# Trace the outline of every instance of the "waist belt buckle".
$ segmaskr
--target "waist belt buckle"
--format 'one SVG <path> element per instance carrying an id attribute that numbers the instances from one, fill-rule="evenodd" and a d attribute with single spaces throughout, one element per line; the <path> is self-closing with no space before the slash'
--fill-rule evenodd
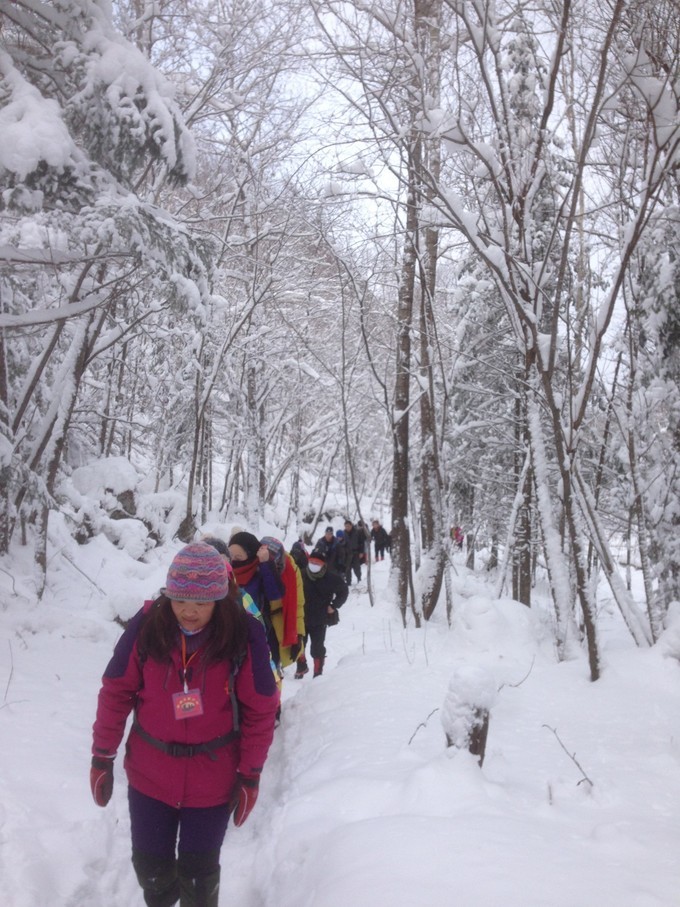
<path id="1" fill-rule="evenodd" d="M 176 758 L 185 757 L 189 757 L 194 755 L 194 746 L 178 743 L 173 743 L 169 745 L 169 755 Z"/>

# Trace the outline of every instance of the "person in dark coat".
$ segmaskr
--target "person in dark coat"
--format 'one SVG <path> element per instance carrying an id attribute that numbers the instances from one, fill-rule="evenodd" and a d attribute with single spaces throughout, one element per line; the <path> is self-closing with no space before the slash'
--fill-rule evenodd
<path id="1" fill-rule="evenodd" d="M 375 555 L 376 561 L 382 561 L 386 552 L 389 551 L 390 542 L 388 533 L 378 520 L 372 520 L 371 538 L 374 543 Z"/>
<path id="2" fill-rule="evenodd" d="M 307 565 L 309 555 L 302 539 L 297 539 L 292 545 L 290 551 L 291 556 L 297 565 L 299 570 L 302 571 Z"/>
<path id="3" fill-rule="evenodd" d="M 333 572 L 338 572 L 336 565 L 339 544 L 339 540 L 336 537 L 332 526 L 327 526 L 322 537 L 316 542 L 315 549 L 324 553 L 326 557 L 327 568 Z M 344 576 L 344 566 L 342 571 Z"/>
<path id="4" fill-rule="evenodd" d="M 352 572 L 355 576 L 358 584 L 362 578 L 362 556 L 366 539 L 364 530 L 357 527 L 348 519 L 344 522 L 344 537 L 346 550 L 345 571 L 345 580 L 348 586 L 351 585 Z"/>
<path id="5" fill-rule="evenodd" d="M 367 564 L 370 558 L 370 533 L 363 521 L 359 520 L 357 524 L 357 528 L 360 542 L 360 549 L 359 556 L 361 564 Z"/>
<path id="6" fill-rule="evenodd" d="M 237 531 L 229 538 L 228 547 L 237 584 L 243 591 L 248 593 L 262 614 L 264 618 L 270 650 L 275 663 L 280 666 L 282 662 L 280 642 L 273 625 L 271 612 L 272 602 L 281 601 L 285 591 L 283 584 L 267 546 L 262 544 L 254 534 L 244 531 Z"/>
<path id="7" fill-rule="evenodd" d="M 325 531 L 323 536 L 317 541 L 315 548 L 320 551 L 326 556 L 327 562 L 327 569 L 337 572 L 335 565 L 338 544 L 334 534 L 332 526 L 328 526 Z M 309 636 L 305 627 L 305 634 L 301 641 L 301 647 L 296 662 L 295 679 L 303 679 L 309 670 L 305 652 Z M 305 552 L 304 563 L 297 563 L 304 578 L 304 571 L 308 564 L 309 560 L 309 555 Z M 295 542 L 296 545 L 301 543 Z M 293 554 L 292 548 L 290 553 Z"/>
<path id="8" fill-rule="evenodd" d="M 172 561 L 165 586 L 157 600 L 149 601 L 130 621 L 117 644 L 102 679 L 93 734 L 90 786 L 95 803 L 104 808 L 113 794 L 113 764 L 131 712 L 135 714 L 126 743 L 124 765 L 127 776 L 134 869 L 148 907 L 181 903 L 181 907 L 217 907 L 220 876 L 220 851 L 230 818 L 240 827 L 256 803 L 260 775 L 272 740 L 279 697 L 271 667 L 264 629 L 242 606 L 235 582 L 230 577 L 223 558 L 212 546 L 200 541 L 182 548 Z"/>
<path id="9" fill-rule="evenodd" d="M 336 539 L 334 551 L 334 560 L 331 570 L 341 576 L 345 579 L 348 557 L 346 540 L 343 530 L 337 530 L 336 535 Z"/>
<path id="10" fill-rule="evenodd" d="M 309 557 L 309 562 L 303 573 L 303 580 L 305 596 L 305 623 L 310 643 L 310 650 L 314 666 L 313 677 L 322 675 L 326 654 L 325 640 L 327 627 L 337 622 L 337 611 L 344 603 L 348 596 L 348 588 L 342 577 L 328 570 L 325 553 L 316 547 Z"/>

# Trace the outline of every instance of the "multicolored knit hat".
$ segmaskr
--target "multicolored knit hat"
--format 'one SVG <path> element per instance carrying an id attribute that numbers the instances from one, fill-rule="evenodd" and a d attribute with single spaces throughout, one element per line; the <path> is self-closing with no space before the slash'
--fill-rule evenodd
<path id="1" fill-rule="evenodd" d="M 164 593 L 172 600 L 181 601 L 212 602 L 226 597 L 229 585 L 227 569 L 223 557 L 210 545 L 203 542 L 197 542 L 186 546 L 178 552 L 172 562 L 168 572 Z"/>

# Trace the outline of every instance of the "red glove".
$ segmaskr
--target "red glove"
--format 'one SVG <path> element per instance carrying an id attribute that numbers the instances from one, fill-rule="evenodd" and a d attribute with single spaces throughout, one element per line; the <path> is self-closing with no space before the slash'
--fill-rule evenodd
<path id="1" fill-rule="evenodd" d="M 93 797 L 96 804 L 101 807 L 105 807 L 110 800 L 112 795 L 114 778 L 113 773 L 113 758 L 93 756 L 92 759 L 90 773 L 90 784 Z"/>
<path id="2" fill-rule="evenodd" d="M 237 772 L 237 781 L 231 799 L 230 804 L 232 811 L 234 824 L 239 827 L 244 824 L 255 804 L 258 796 L 260 775 L 245 775 Z"/>

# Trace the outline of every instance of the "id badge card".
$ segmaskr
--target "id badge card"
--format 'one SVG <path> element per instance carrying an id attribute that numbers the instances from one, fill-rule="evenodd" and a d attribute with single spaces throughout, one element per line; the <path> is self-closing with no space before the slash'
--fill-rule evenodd
<path id="1" fill-rule="evenodd" d="M 203 707 L 201 693 L 198 688 L 173 694 L 173 702 L 175 718 L 179 720 L 182 719 L 196 717 L 203 714 Z"/>

